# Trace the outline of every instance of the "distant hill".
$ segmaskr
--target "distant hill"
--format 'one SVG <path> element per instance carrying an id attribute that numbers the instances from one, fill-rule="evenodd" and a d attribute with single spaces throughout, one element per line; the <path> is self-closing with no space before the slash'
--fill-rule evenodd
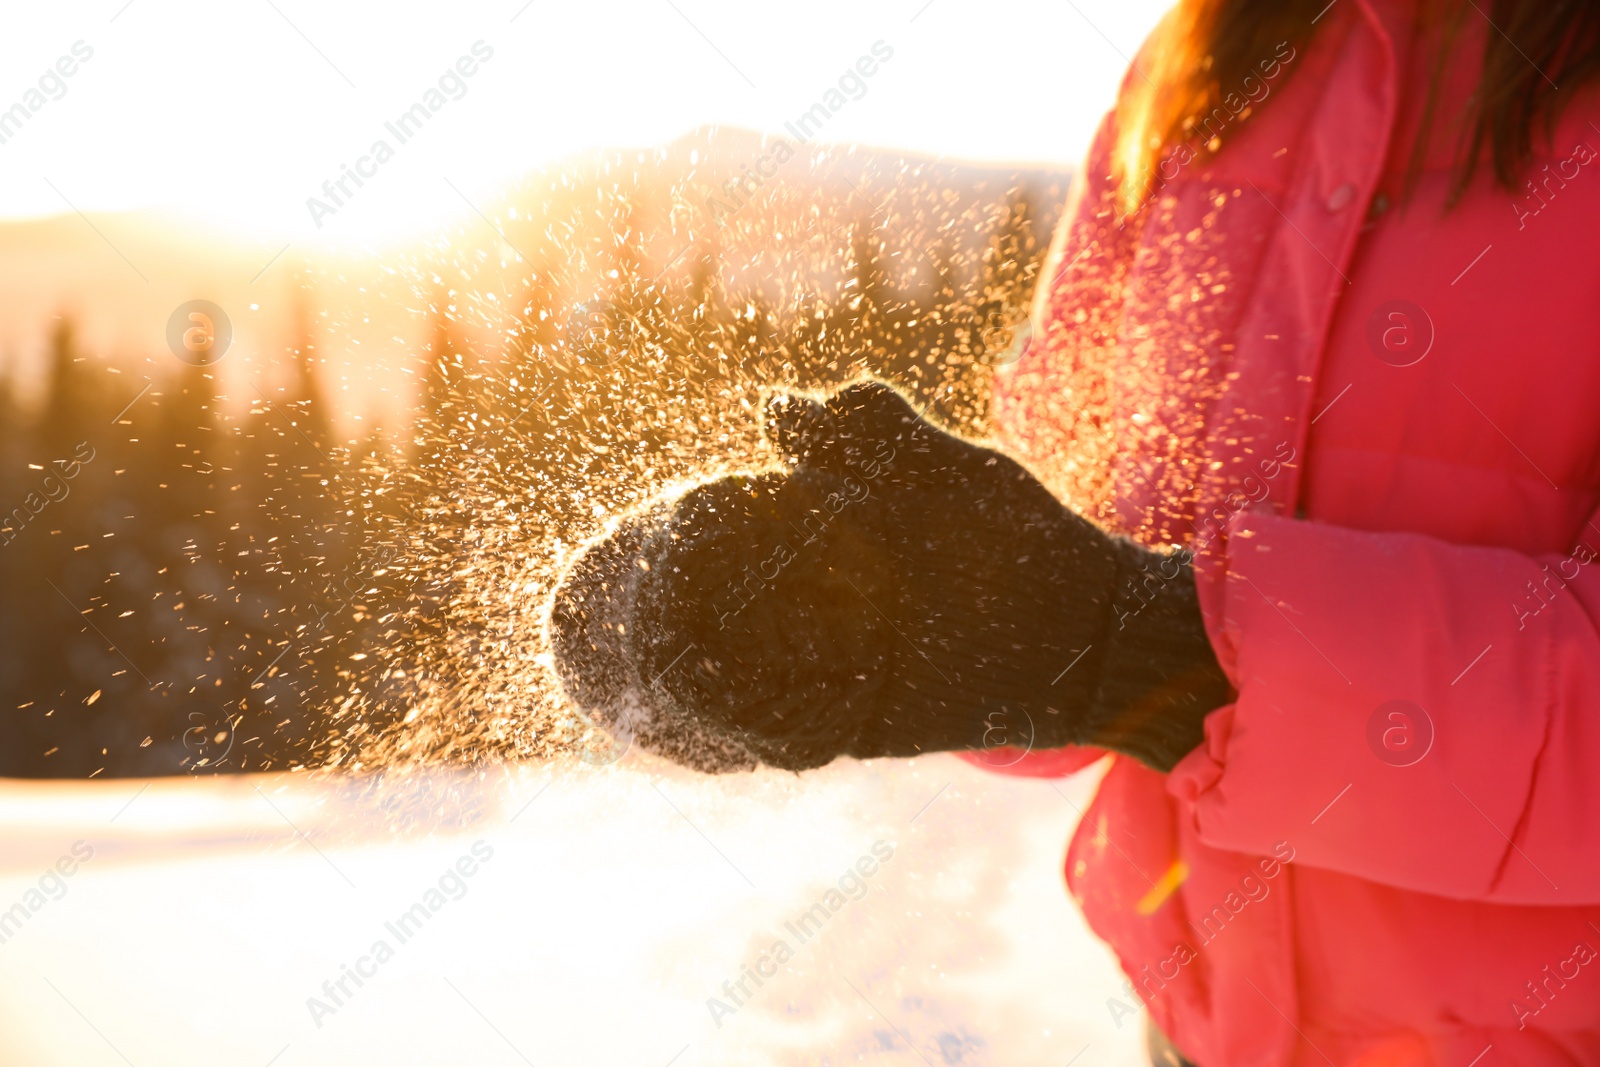
<path id="1" fill-rule="evenodd" d="M 0 370 L 9 366 L 25 398 L 36 393 L 42 354 L 59 315 L 71 318 L 82 350 L 140 375 L 157 376 L 179 369 L 164 340 L 169 317 L 181 302 L 204 297 L 225 309 L 234 329 L 233 348 L 216 369 L 227 393 L 275 392 L 295 376 L 290 351 L 311 342 L 326 378 L 343 384 L 334 418 L 343 427 L 360 410 L 387 424 L 400 417 L 415 397 L 396 394 L 396 372 L 413 369 L 433 330 L 427 313 L 436 291 L 470 275 L 481 280 L 474 257 L 506 259 L 494 278 L 514 285 L 525 253 L 559 274 L 571 300 L 580 301 L 603 280 L 571 255 L 575 231 L 598 224 L 596 191 L 631 200 L 645 267 L 688 270 L 687 246 L 727 247 L 736 262 L 739 247 L 771 239 L 774 222 L 827 208 L 831 217 L 889 219 L 891 242 L 943 238 L 953 246 L 979 238 L 976 226 L 934 234 L 929 219 L 960 220 L 972 207 L 1001 200 L 1009 192 L 1029 200 L 1036 228 L 1048 231 L 1064 193 L 1067 174 L 1061 170 L 972 165 L 855 146 L 805 145 L 728 127 L 707 127 L 659 148 L 595 151 L 533 174 L 481 209 L 516 246 L 515 251 L 473 212 L 442 233 L 417 233 L 411 240 L 352 253 L 334 253 L 229 232 L 164 212 L 76 215 L 0 223 Z M 841 246 L 844 237 L 836 230 L 807 236 Z M 804 267 L 824 272 L 836 268 L 817 254 Z M 734 288 L 758 286 L 759 280 L 729 276 Z"/>

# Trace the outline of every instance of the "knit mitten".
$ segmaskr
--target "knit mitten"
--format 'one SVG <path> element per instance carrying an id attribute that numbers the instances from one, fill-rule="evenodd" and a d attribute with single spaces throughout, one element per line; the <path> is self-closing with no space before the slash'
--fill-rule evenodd
<path id="1" fill-rule="evenodd" d="M 1083 743 L 1120 751 L 1165 771 L 1201 740 L 1203 717 L 1229 699 L 1229 687 L 1205 636 L 1187 555 L 1158 553 L 1107 533 L 1062 505 L 1018 463 L 933 427 L 891 388 L 872 381 L 851 386 L 824 401 L 782 395 L 768 402 L 764 430 L 784 460 L 783 470 L 710 481 L 633 519 L 585 553 L 557 591 L 550 618 L 557 671 L 573 701 L 607 725 L 689 765 L 719 771 L 761 763 L 794 770 L 820 766 L 841 755 L 866 758 L 985 747 L 997 738 L 1036 749 Z"/>

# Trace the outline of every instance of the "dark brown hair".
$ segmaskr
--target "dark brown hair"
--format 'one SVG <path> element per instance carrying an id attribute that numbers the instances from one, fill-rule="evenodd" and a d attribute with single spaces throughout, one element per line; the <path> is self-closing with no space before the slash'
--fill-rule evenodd
<path id="1" fill-rule="evenodd" d="M 1216 153 L 1227 137 L 1209 118 L 1228 115 L 1227 134 L 1252 115 L 1254 104 L 1241 100 L 1236 87 L 1263 76 L 1272 57 L 1282 58 L 1282 47 L 1304 48 L 1332 6 L 1327 0 L 1179 0 L 1136 63 L 1133 80 L 1118 105 L 1119 140 L 1114 150 L 1114 170 L 1124 211 L 1132 211 L 1151 189 L 1164 152 L 1189 142 L 1200 152 Z M 1421 0 L 1418 15 L 1443 25 L 1445 46 L 1436 59 L 1426 107 L 1423 136 L 1428 137 L 1447 60 L 1466 17 L 1489 20 L 1478 83 L 1459 132 L 1451 201 L 1468 188 L 1487 149 L 1496 180 L 1511 190 L 1533 155 L 1535 135 L 1550 136 L 1562 109 L 1579 89 L 1600 74 L 1600 0 Z M 1230 94 L 1243 110 L 1218 110 Z M 1420 162 L 1424 141 L 1413 148 L 1413 173 Z"/>

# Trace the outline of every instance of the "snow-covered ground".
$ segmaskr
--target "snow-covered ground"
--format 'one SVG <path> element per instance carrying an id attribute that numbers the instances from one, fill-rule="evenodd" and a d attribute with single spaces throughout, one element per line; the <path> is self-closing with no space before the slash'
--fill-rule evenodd
<path id="1" fill-rule="evenodd" d="M 1128 1001 L 1111 957 L 1086 929 L 1060 882 L 1063 847 L 1098 773 L 1055 783 L 992 776 L 951 757 L 837 766 L 799 778 L 772 773 L 711 780 L 629 757 L 614 766 L 443 774 L 377 783 L 280 777 L 0 785 L 0 1062 L 39 1065 L 569 1064 L 700 1065 L 831 1064 L 1012 1064 L 1105 1067 L 1140 1064 L 1140 1018 L 1107 1006 Z"/>

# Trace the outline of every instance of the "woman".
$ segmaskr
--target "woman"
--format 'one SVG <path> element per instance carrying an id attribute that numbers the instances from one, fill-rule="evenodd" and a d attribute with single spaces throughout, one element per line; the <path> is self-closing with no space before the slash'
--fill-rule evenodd
<path id="1" fill-rule="evenodd" d="M 584 557 L 557 598 L 552 630 L 563 680 L 578 701 L 658 750 L 700 767 L 815 766 L 832 758 L 980 748 L 998 737 L 1027 743 L 1010 773 L 1063 776 L 1112 750 L 1117 754 L 1065 860 L 1069 887 L 1148 1007 L 1162 1061 L 1205 1066 L 1600 1064 L 1600 579 L 1587 572 L 1600 545 L 1599 168 L 1600 3 L 1184 0 L 1136 60 L 1069 203 L 1036 301 L 1033 343 L 999 383 L 995 412 L 1008 458 L 940 433 L 880 386 L 857 386 L 825 402 L 778 398 L 768 418 L 785 470 L 709 484 L 632 521 Z"/>

